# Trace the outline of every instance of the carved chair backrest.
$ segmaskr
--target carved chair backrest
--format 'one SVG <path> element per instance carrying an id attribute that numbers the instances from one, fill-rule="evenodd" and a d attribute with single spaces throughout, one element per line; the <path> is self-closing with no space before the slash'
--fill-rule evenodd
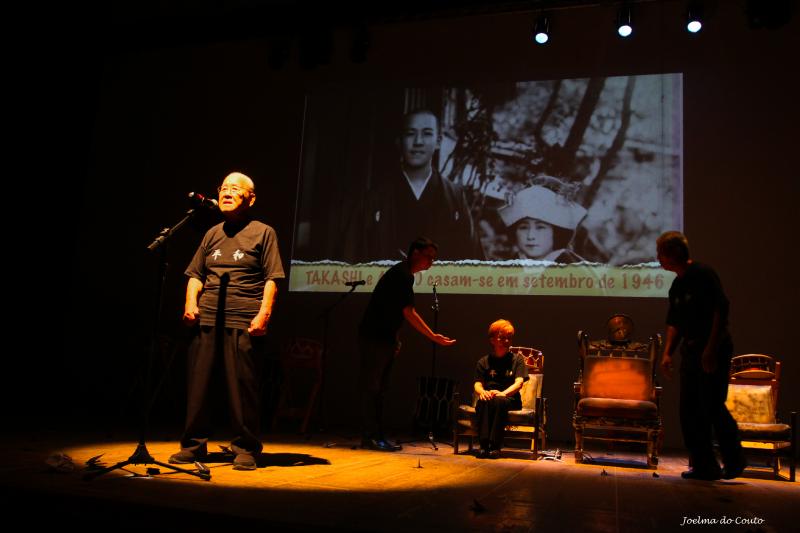
<path id="1" fill-rule="evenodd" d="M 588 341 L 588 334 L 579 331 L 581 397 L 652 401 L 655 396 L 655 365 L 661 340 L 660 335 L 653 336 L 648 344 L 633 342 L 622 345 L 614 344 L 606 340 Z"/>
<path id="2" fill-rule="evenodd" d="M 509 350 L 513 353 L 522 355 L 525 359 L 525 362 L 528 369 L 528 378 L 524 383 L 520 392 L 523 409 L 535 409 L 536 399 L 542 396 L 543 373 L 544 363 L 544 356 L 542 352 L 535 348 L 516 346 L 512 346 Z"/>
<path id="3" fill-rule="evenodd" d="M 734 357 L 731 362 L 728 393 L 726 404 L 731 414 L 737 422 L 760 423 L 771 424 L 776 422 L 776 412 L 780 379 L 781 363 L 764 354 L 746 354 Z"/>

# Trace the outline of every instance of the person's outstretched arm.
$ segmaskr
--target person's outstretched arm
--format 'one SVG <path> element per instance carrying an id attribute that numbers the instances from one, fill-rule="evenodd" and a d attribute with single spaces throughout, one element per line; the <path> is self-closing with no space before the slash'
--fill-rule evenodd
<path id="1" fill-rule="evenodd" d="M 434 333 L 425 322 L 418 314 L 413 306 L 409 305 L 403 309 L 403 314 L 405 318 L 411 326 L 432 341 L 443 346 L 448 346 L 454 344 L 456 340 L 437 333 Z"/>

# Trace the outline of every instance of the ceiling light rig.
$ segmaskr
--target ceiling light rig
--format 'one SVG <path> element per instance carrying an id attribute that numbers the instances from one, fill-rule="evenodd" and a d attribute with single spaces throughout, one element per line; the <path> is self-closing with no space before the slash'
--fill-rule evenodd
<path id="1" fill-rule="evenodd" d="M 545 44 L 549 41 L 550 37 L 550 21 L 548 15 L 541 15 L 537 20 L 534 27 L 533 33 L 533 37 L 535 42 L 541 45 Z"/>
<path id="2" fill-rule="evenodd" d="M 696 34 L 701 30 L 703 25 L 702 20 L 702 6 L 697 2 L 690 2 L 687 12 L 686 30 L 691 33 Z"/>
<path id="3" fill-rule="evenodd" d="M 633 32 L 631 8 L 627 5 L 623 5 L 619 10 L 617 14 L 617 32 L 621 37 L 626 38 L 630 36 Z"/>
<path id="4" fill-rule="evenodd" d="M 558 2 L 551 2 L 549 8 L 538 7 L 538 13 L 532 27 L 530 37 L 537 45 L 544 45 L 550 42 L 551 36 L 552 11 L 582 6 L 585 2 L 577 2 L 573 5 L 558 8 Z M 654 0 L 622 0 L 613 3 L 619 6 L 616 12 L 615 29 L 619 37 L 625 39 L 630 38 L 634 32 L 634 20 L 633 5 L 650 2 Z M 704 4 L 707 4 L 702 0 L 684 0 L 686 9 L 684 18 L 679 19 L 679 24 L 684 24 L 686 31 L 693 35 L 699 33 L 704 27 L 706 21 L 704 11 Z M 748 2 L 757 2 L 765 0 L 748 0 Z M 542 3 L 546 0 L 537 0 Z M 585 4 L 589 4 L 588 0 Z"/>

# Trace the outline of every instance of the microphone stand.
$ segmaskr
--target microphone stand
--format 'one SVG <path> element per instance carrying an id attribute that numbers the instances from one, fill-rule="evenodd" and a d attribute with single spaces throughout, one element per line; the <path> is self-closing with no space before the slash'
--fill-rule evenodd
<path id="1" fill-rule="evenodd" d="M 438 296 L 436 288 L 436 284 L 434 284 L 432 288 L 433 299 L 433 303 L 431 307 L 434 313 L 434 318 L 433 322 L 434 326 L 433 331 L 436 332 L 438 331 L 438 325 L 439 305 Z M 436 342 L 431 342 L 432 348 L 431 375 L 432 378 L 435 378 L 436 374 L 435 370 L 436 366 L 437 344 Z"/>
<path id="2" fill-rule="evenodd" d="M 145 437 L 149 423 L 149 413 L 156 399 L 160 385 L 155 389 L 149 403 L 147 397 L 153 365 L 158 347 L 158 333 L 163 301 L 163 288 L 168 267 L 166 250 L 169 239 L 195 215 L 197 209 L 191 208 L 181 220 L 172 227 L 162 229 L 158 236 L 146 248 L 153 253 L 158 252 L 158 265 L 156 285 L 155 308 L 153 315 L 152 329 L 144 380 L 141 397 L 141 422 L 138 445 L 132 455 L 126 460 L 109 467 L 88 472 L 84 475 L 84 479 L 88 481 L 117 469 L 122 469 L 129 465 L 157 465 L 174 471 L 192 475 L 207 481 L 211 478 L 210 470 L 200 463 L 194 463 L 199 467 L 196 471 L 182 468 L 166 463 L 155 460 L 150 454 L 146 446 Z"/>
<path id="3" fill-rule="evenodd" d="M 417 427 L 422 414 L 422 406 L 427 405 L 428 409 L 427 417 L 430 424 L 428 428 L 427 439 L 434 451 L 438 451 L 438 447 L 434 435 L 434 430 L 437 429 L 437 419 L 438 409 L 432 409 L 433 401 L 437 399 L 437 394 L 439 387 L 438 379 L 436 377 L 437 343 L 432 341 L 431 344 L 432 348 L 431 373 L 429 377 L 420 377 L 420 398 L 418 398 L 415 428 Z M 438 332 L 438 318 L 440 309 L 436 284 L 434 284 L 432 289 L 433 297 L 433 303 L 431 308 L 434 313 L 433 324 L 433 331 Z M 427 400 L 427 404 L 423 403 L 423 398 L 426 394 L 430 396 Z"/>
<path id="4" fill-rule="evenodd" d="M 321 433 L 325 431 L 326 419 L 324 409 L 324 403 L 326 364 L 328 349 L 328 337 L 330 318 L 331 313 L 333 309 L 343 302 L 348 296 L 354 292 L 359 285 L 363 285 L 364 283 L 350 285 L 350 290 L 342 294 L 339 299 L 322 311 L 317 318 L 323 318 L 324 323 L 323 330 L 322 357 L 321 365 L 322 367 L 322 374 L 320 384 L 320 391 L 317 402 L 322 402 L 319 410 L 321 420 L 320 429 Z"/>
<path id="5" fill-rule="evenodd" d="M 434 326 L 433 332 L 438 332 L 438 325 L 439 305 L 438 296 L 435 282 L 432 288 L 433 299 L 433 303 L 431 307 L 434 313 L 434 318 L 433 322 Z M 437 342 L 431 342 L 432 348 L 431 373 L 430 379 L 436 387 L 436 366 L 437 346 Z M 439 451 L 434 438 L 434 430 L 435 422 L 432 417 L 427 438 L 434 450 L 435 451 Z"/>

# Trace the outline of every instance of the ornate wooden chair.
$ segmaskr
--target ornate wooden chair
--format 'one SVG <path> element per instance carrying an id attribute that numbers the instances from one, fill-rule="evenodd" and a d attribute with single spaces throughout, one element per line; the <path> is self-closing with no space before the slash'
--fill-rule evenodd
<path id="1" fill-rule="evenodd" d="M 791 426 L 778 422 L 776 413 L 781 371 L 781 363 L 768 355 L 758 354 L 747 354 L 734 357 L 731 363 L 728 393 L 726 405 L 737 423 L 743 447 L 748 455 L 767 455 L 775 476 L 780 479 L 780 459 L 783 457 L 789 460 L 789 480 L 794 482 L 797 451 L 797 412 L 791 413 Z"/>
<path id="2" fill-rule="evenodd" d="M 612 320 L 622 316 L 633 325 L 628 316 L 616 315 L 609 322 L 609 340 L 590 341 L 587 332 L 578 331 L 579 361 L 578 378 L 574 385 L 575 462 L 584 462 L 584 440 L 593 440 L 640 443 L 646 445 L 648 467 L 656 469 L 662 433 L 662 423 L 659 404 L 661 389 L 656 383 L 655 376 L 656 363 L 661 345 L 661 335 L 650 337 L 648 344 L 627 341 L 627 335 L 611 335 Z"/>
<path id="3" fill-rule="evenodd" d="M 508 412 L 508 422 L 505 429 L 505 441 L 522 439 L 529 442 L 530 450 L 534 458 L 546 445 L 546 400 L 542 395 L 544 356 L 540 350 L 528 347 L 512 346 L 509 351 L 523 355 L 525 360 L 529 375 L 520 392 L 522 404 L 522 409 Z M 468 405 L 464 404 L 459 405 L 457 394 L 454 402 L 453 447 L 455 454 L 459 453 L 460 440 L 464 437 L 468 438 L 468 453 L 473 450 L 477 430 L 475 410 L 477 395 L 473 393 L 472 403 Z"/>

